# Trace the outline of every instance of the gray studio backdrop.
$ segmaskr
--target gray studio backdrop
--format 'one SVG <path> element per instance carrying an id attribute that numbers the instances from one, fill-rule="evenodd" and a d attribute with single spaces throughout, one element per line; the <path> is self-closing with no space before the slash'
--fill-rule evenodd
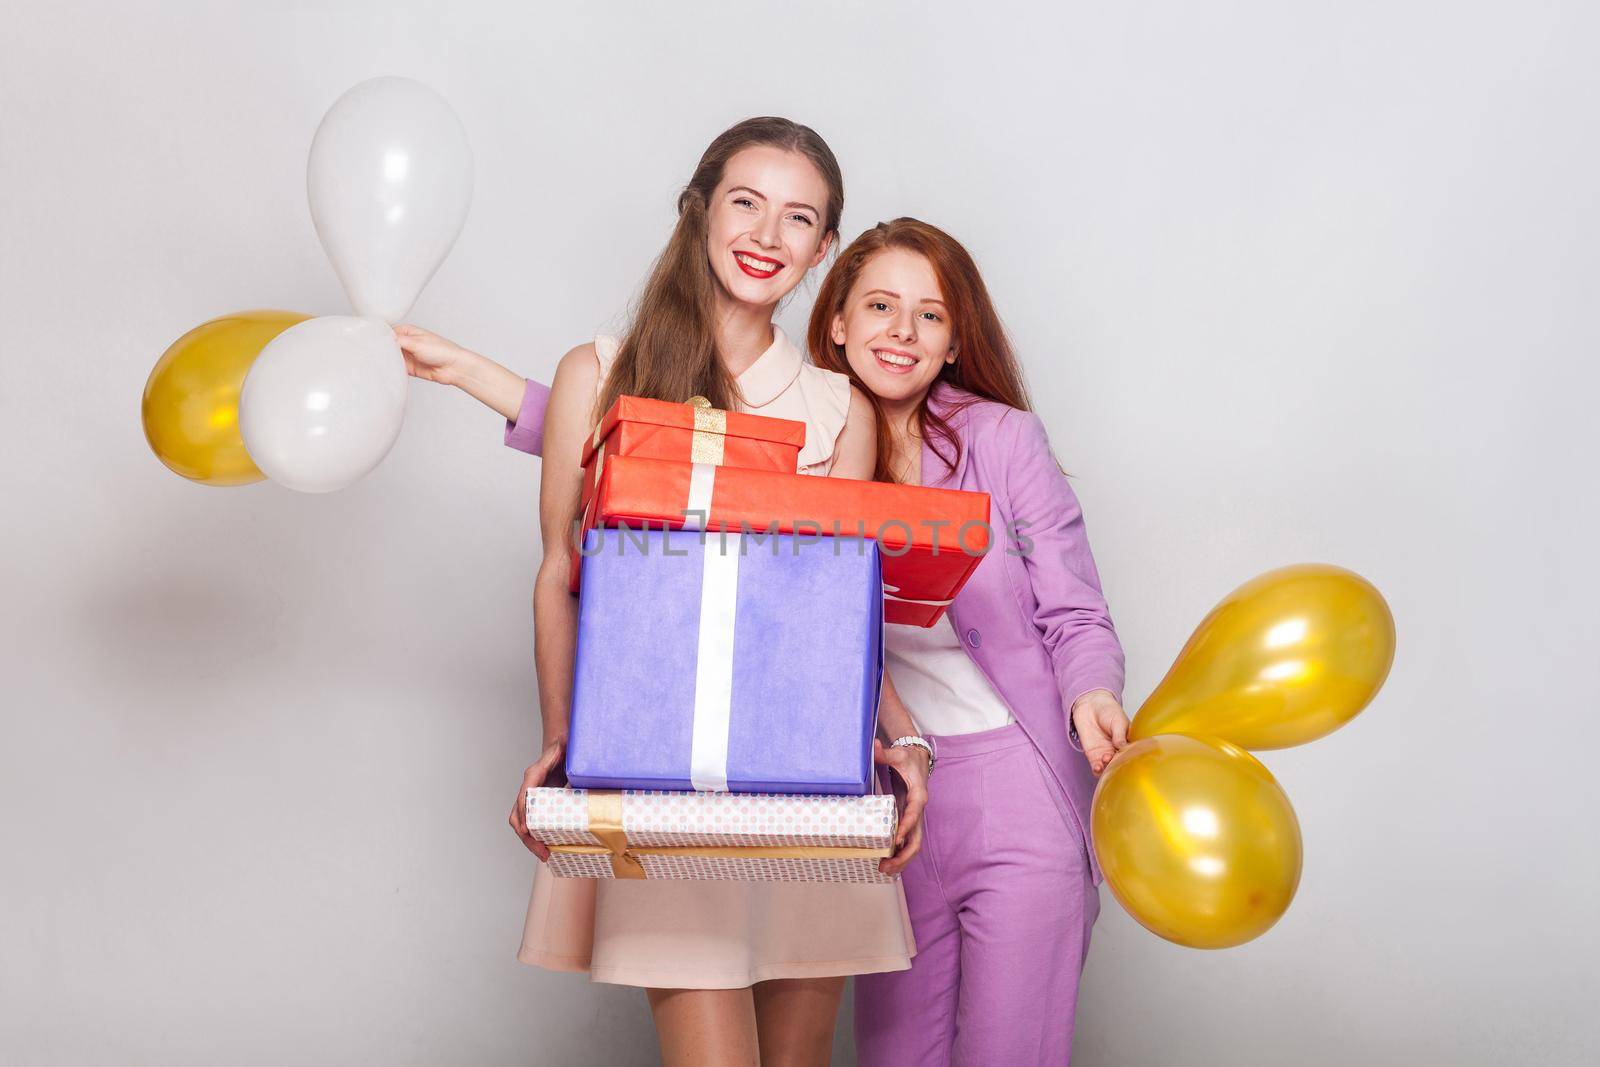
<path id="1" fill-rule="evenodd" d="M 1146 934 L 1104 893 L 1077 1022 L 1081 1065 L 1592 1063 L 1596 1047 L 1596 834 L 1587 811 L 1597 744 L 1595 413 L 1600 227 L 1595 8 L 1581 3 L 1264 3 L 920 4 L 6 4 L 0 46 L 0 436 L 3 734 L 0 744 L 0 1061 L 18 1064 L 644 1064 L 657 1058 L 642 996 L 514 962 L 532 864 L 503 821 L 538 734 L 531 637 L 537 461 L 501 448 L 499 421 L 459 393 L 415 383 L 402 439 L 377 473 L 333 496 L 197 487 L 169 474 L 146 449 L 137 414 L 145 375 L 166 345 L 204 318 L 248 307 L 345 310 L 304 206 L 304 157 L 320 114 L 351 83 L 386 72 L 420 77 L 451 100 L 470 132 L 479 176 L 468 226 L 412 317 L 535 376 L 620 313 L 669 228 L 674 192 L 710 135 L 750 113 L 791 114 L 824 132 L 845 165 L 848 234 L 899 213 L 933 220 L 970 243 L 1007 318 L 1059 455 L 1073 473 L 1129 662 L 1128 705 L 1138 706 L 1203 612 L 1241 580 L 1289 561 L 1330 560 L 1366 573 L 1391 599 L 1401 643 L 1390 684 L 1362 718 L 1324 742 L 1264 757 L 1299 809 L 1307 855 L 1299 899 L 1267 937 L 1231 952 L 1185 951 Z M 815 285 L 784 312 L 798 330 Z M 852 1063 L 845 1017 L 836 1061 Z"/>

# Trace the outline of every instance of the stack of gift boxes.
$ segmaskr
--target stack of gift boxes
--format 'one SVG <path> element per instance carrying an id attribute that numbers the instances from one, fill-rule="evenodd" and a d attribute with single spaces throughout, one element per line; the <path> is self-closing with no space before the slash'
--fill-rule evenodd
<path id="1" fill-rule="evenodd" d="M 796 474 L 805 424 L 713 409 L 698 400 L 686 405 L 623 396 L 606 413 L 583 450 L 582 513 L 571 573 L 580 604 L 566 769 L 569 787 L 528 790 L 527 827 L 551 848 L 550 868 L 557 876 L 867 882 L 884 880 L 876 864 L 890 853 L 895 824 L 894 799 L 876 791 L 872 752 L 882 674 L 883 624 L 934 625 L 989 546 L 988 495 Z"/>

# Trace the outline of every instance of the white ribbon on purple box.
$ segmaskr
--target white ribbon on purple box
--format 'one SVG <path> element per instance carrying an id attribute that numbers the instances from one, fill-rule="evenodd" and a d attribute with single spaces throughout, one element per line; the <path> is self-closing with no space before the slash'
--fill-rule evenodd
<path id="1" fill-rule="evenodd" d="M 704 567 L 702 577 L 691 747 L 691 784 L 696 791 L 728 792 L 727 779 L 739 565 L 743 547 L 740 533 L 704 536 Z"/>

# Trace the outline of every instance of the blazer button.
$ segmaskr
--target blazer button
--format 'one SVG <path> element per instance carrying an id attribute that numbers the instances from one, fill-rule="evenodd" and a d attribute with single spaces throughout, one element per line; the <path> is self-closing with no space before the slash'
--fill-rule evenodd
<path id="1" fill-rule="evenodd" d="M 967 636 L 967 640 L 970 646 L 975 648 L 981 646 L 981 636 L 976 629 L 969 629 Z"/>

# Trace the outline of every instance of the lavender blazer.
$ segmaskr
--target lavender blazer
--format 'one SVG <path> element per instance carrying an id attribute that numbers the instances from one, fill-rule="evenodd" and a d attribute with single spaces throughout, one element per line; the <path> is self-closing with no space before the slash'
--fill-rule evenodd
<path id="1" fill-rule="evenodd" d="M 930 395 L 930 408 L 948 421 L 962 447 L 953 471 L 925 444 L 921 473 L 925 485 L 985 492 L 991 496 L 992 547 L 947 612 L 967 653 L 988 678 L 1043 758 L 1055 780 L 1061 817 L 1076 824 L 1081 840 L 1089 842 L 1089 807 L 1096 782 L 1069 723 L 1069 709 L 1080 695 L 1103 687 L 1121 700 L 1125 659 L 1104 599 L 1077 498 L 1052 454 L 1039 416 L 939 384 Z M 517 420 L 506 425 L 506 445 L 538 455 L 548 389 L 530 381 Z M 1091 848 L 1086 855 L 1096 882 L 1101 876 Z"/>

